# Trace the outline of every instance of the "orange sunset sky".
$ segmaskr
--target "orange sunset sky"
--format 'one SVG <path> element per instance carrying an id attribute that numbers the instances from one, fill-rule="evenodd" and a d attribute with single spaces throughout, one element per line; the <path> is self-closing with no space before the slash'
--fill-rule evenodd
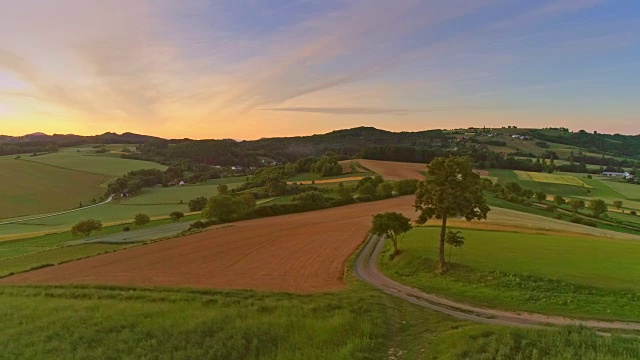
<path id="1" fill-rule="evenodd" d="M 366 0 L 316 1 L 308 0 L 240 1 L 141 1 L 26 0 L 3 3 L 0 15 L 0 135 L 21 135 L 34 132 L 96 134 L 108 131 L 141 133 L 171 138 L 229 138 L 240 139 L 311 134 L 358 126 L 371 126 L 394 131 L 476 126 L 565 127 L 613 133 L 638 134 L 640 75 L 640 24 L 634 16 L 640 9 L 638 3 L 591 0 L 553 0 L 518 2 L 503 0 L 400 1 Z"/>

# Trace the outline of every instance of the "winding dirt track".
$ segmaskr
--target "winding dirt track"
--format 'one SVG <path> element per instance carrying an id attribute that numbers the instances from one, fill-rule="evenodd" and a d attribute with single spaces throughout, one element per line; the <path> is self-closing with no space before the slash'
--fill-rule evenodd
<path id="1" fill-rule="evenodd" d="M 570 325 L 583 326 L 598 329 L 640 330 L 640 323 L 609 321 L 587 320 L 579 320 L 555 316 L 550 316 L 532 313 L 503 311 L 483 308 L 452 301 L 433 294 L 429 294 L 389 279 L 378 269 L 376 260 L 380 255 L 384 245 L 384 239 L 374 236 L 369 239 L 363 250 L 359 255 L 356 263 L 355 272 L 359 278 L 390 295 L 398 297 L 420 306 L 462 319 L 475 322 L 491 324 L 524 327 L 541 327 L 551 325 L 558 325 L 563 326 Z"/>

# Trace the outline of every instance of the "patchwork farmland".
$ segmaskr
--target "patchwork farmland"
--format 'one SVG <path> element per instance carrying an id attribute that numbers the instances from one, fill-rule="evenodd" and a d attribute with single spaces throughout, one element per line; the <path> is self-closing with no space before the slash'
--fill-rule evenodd
<path id="1" fill-rule="evenodd" d="M 596 346 L 602 354 L 635 354 L 636 342 L 615 336 L 616 345 L 606 344 L 591 330 L 525 330 L 470 322 L 441 315 L 388 296 L 354 279 L 352 262 L 371 225 L 371 215 L 394 210 L 416 219 L 413 195 L 383 200 L 374 193 L 367 199 L 375 201 L 301 213 L 213 225 L 202 231 L 189 226 L 202 217 L 194 212 L 176 224 L 165 218 L 173 211 L 187 212 L 190 198 L 217 196 L 220 183 L 237 190 L 248 178 L 243 176 L 203 181 L 187 186 L 145 188 L 134 196 L 73 214 L 2 226 L 0 232 L 0 262 L 0 306 L 6 329 L 0 335 L 20 340 L 10 343 L 0 341 L 7 354 L 24 354 L 24 349 L 37 349 L 37 354 L 76 353 L 69 341 L 50 342 L 42 327 L 72 339 L 75 333 L 61 326 L 45 326 L 45 321 L 88 328 L 93 321 L 69 310 L 81 306 L 105 318 L 104 341 L 84 353 L 91 357 L 121 348 L 135 347 L 146 354 L 168 354 L 174 346 L 190 357 L 237 358 L 329 358 L 372 358 L 392 348 L 408 349 L 409 358 L 423 357 L 419 349 L 426 346 L 430 355 L 456 357 L 497 356 L 493 350 L 468 350 L 468 346 L 439 348 L 451 335 L 465 343 L 485 342 L 501 347 L 513 338 L 536 339 L 524 352 L 565 351 L 579 357 Z M 640 237 L 605 226 L 595 228 L 553 218 L 537 205 L 525 213 L 496 206 L 521 209 L 491 198 L 492 210 L 484 222 L 449 219 L 448 226 L 464 235 L 468 245 L 448 251 L 451 267 L 447 276 L 434 274 L 439 221 L 433 220 L 400 238 L 400 254 L 391 254 L 387 248 L 376 261 L 387 276 L 422 291 L 477 306 L 578 318 L 628 321 L 640 320 L 635 304 L 638 289 L 634 281 L 640 273 L 633 256 L 638 249 Z M 635 219 L 626 211 L 635 206 L 632 200 L 636 189 L 604 178 L 589 179 L 579 174 L 546 174 L 504 170 L 474 171 L 501 184 L 511 180 L 529 188 L 570 198 L 604 196 L 609 204 L 620 198 L 626 201 L 621 211 L 608 213 L 626 221 Z M 341 189 L 349 189 L 352 202 L 358 201 L 357 180 L 380 174 L 385 180 L 424 179 L 426 164 L 355 159 L 341 162 L 345 174 L 326 177 L 304 171 L 281 181 L 306 185 L 326 197 L 327 204 L 337 199 L 335 183 L 347 183 Z M 87 148 L 30 164 L 110 179 L 116 172 L 118 145 L 110 146 L 102 169 L 78 171 L 79 159 L 99 158 Z M 67 232 L 71 224 L 89 216 L 101 219 L 108 226 L 98 235 L 76 239 Z M 296 200 L 297 194 L 271 195 L 266 192 L 256 193 L 256 204 L 284 210 Z M 180 337 L 181 344 L 194 343 L 190 351 L 167 337 L 160 346 L 147 346 L 151 339 L 163 338 L 164 328 L 179 328 L 193 336 Z M 132 226 L 131 221 L 138 212 L 156 219 L 151 225 Z M 278 344 L 275 348 L 248 344 L 265 332 L 264 344 Z M 126 336 L 118 336 L 106 329 L 113 326 L 129 329 Z M 568 348 L 559 340 L 572 338 L 579 344 Z M 212 344 L 204 333 L 220 334 Z M 242 320 L 234 321 L 224 314 L 232 314 Z M 607 257 L 616 257 L 617 263 L 608 262 Z M 405 331 L 399 340 L 397 328 Z M 32 326 L 22 321 L 29 316 Z"/>
<path id="2" fill-rule="evenodd" d="M 199 288 L 247 289 L 296 292 L 304 293 L 345 289 L 343 278 L 345 262 L 364 240 L 373 214 L 392 209 L 409 215 L 413 214 L 411 197 L 402 197 L 368 204 L 360 204 L 306 213 L 238 222 L 197 234 L 90 258 L 13 276 L 0 280 L 0 284 L 102 284 L 126 286 L 171 286 Z"/>

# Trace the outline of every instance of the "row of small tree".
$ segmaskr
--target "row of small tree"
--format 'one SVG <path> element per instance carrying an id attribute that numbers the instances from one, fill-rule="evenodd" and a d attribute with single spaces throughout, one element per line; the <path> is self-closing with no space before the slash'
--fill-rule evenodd
<path id="1" fill-rule="evenodd" d="M 91 219 L 87 219 L 78 222 L 72 227 L 71 232 L 74 236 L 89 236 L 93 233 L 102 229 L 103 225 L 100 220 Z M 144 226 L 150 223 L 151 219 L 148 214 L 140 213 L 135 215 L 133 223 L 137 226 Z M 172 220 L 176 222 L 180 221 L 185 215 L 179 211 L 174 211 L 169 215 Z M 130 229 L 125 226 L 126 231 Z"/>

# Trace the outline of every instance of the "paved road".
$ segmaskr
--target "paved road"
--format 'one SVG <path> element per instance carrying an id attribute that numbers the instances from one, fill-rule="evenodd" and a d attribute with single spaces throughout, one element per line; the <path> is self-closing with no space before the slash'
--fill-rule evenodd
<path id="1" fill-rule="evenodd" d="M 384 245 L 384 238 L 373 236 L 370 237 L 363 250 L 359 255 L 356 262 L 355 273 L 361 279 L 386 293 L 406 300 L 417 305 L 462 319 L 475 322 L 491 324 L 524 327 L 542 327 L 552 325 L 558 325 L 562 326 L 569 325 L 583 326 L 596 329 L 640 330 L 640 323 L 591 320 L 580 320 L 555 316 L 548 316 L 540 314 L 489 309 L 474 306 L 449 300 L 433 294 L 429 294 L 402 284 L 388 278 L 377 268 L 377 261 Z"/>

